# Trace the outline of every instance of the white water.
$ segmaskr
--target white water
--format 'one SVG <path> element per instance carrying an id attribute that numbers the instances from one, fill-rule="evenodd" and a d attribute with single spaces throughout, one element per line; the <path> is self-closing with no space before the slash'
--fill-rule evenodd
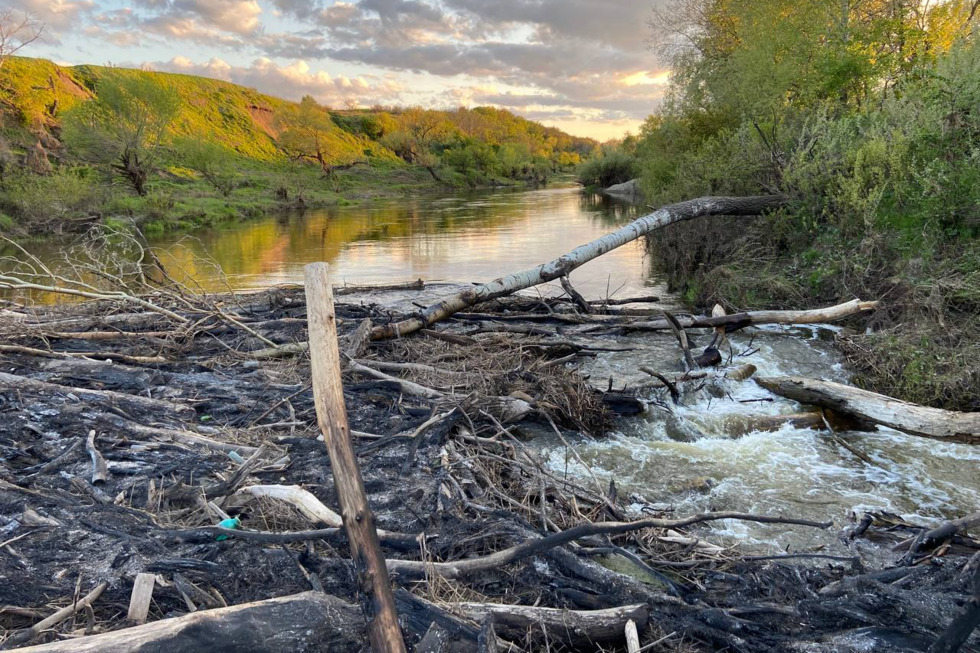
<path id="1" fill-rule="evenodd" d="M 936 441 L 884 429 L 873 432 L 847 432 L 836 434 L 875 463 L 868 465 L 824 432 L 786 427 L 774 432 L 751 432 L 741 436 L 730 434 L 753 415 L 798 412 L 801 406 L 774 396 L 750 380 L 743 382 L 724 381 L 727 394 L 717 398 L 702 390 L 682 406 L 671 406 L 669 411 L 653 406 L 645 417 L 621 424 L 620 430 L 597 441 L 583 438 L 573 443 L 581 457 L 604 483 L 613 478 L 621 492 L 635 493 L 633 508 L 638 511 L 645 506 L 670 507 L 677 516 L 712 510 L 725 510 L 833 521 L 833 527 L 823 532 L 809 528 L 730 521 L 716 522 L 708 527 L 709 537 L 718 543 L 736 540 L 764 551 L 837 549 L 840 529 L 856 514 L 879 510 L 896 513 L 913 522 L 932 524 L 976 510 L 980 503 L 980 448 Z M 735 351 L 759 350 L 747 356 L 735 356 L 733 364 L 751 363 L 758 367 L 757 376 L 798 375 L 846 382 L 848 376 L 831 342 L 831 328 L 772 328 L 751 328 L 730 336 Z M 642 334 L 614 340 L 618 347 L 636 347 L 635 351 L 602 355 L 585 368 L 602 387 L 611 376 L 617 386 L 649 379 L 636 369 L 643 364 L 658 370 L 679 369 L 679 349 L 671 334 Z M 539 438 L 538 444 L 554 470 L 584 476 L 585 472 L 559 441 Z"/>

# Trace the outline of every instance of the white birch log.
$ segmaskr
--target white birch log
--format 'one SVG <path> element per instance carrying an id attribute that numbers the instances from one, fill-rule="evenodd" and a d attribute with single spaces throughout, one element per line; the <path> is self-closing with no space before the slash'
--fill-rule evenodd
<path id="1" fill-rule="evenodd" d="M 980 413 L 969 413 L 950 411 L 917 405 L 879 394 L 834 382 L 787 376 L 755 379 L 758 384 L 773 393 L 802 403 L 820 406 L 870 422 L 915 435 L 974 444 L 980 444 Z"/>
<path id="2" fill-rule="evenodd" d="M 779 324 L 789 325 L 800 324 L 818 324 L 834 322 L 864 312 L 877 309 L 878 301 L 864 301 L 856 299 L 832 306 L 805 310 L 763 310 L 708 317 L 690 316 L 674 316 L 682 328 L 717 328 L 726 327 L 730 330 L 743 328 L 750 325 Z M 670 323 L 665 319 L 624 324 L 623 329 L 637 331 L 658 331 L 670 329 Z"/>
<path id="3" fill-rule="evenodd" d="M 596 240 L 577 248 L 553 261 L 470 288 L 426 308 L 418 315 L 396 323 L 376 326 L 371 331 L 372 341 L 406 335 L 427 327 L 473 305 L 494 299 L 562 277 L 591 260 L 666 225 L 707 215 L 755 215 L 782 207 L 787 203 L 787 197 L 774 195 L 749 197 L 706 197 L 667 206 L 641 217 L 629 224 Z"/>

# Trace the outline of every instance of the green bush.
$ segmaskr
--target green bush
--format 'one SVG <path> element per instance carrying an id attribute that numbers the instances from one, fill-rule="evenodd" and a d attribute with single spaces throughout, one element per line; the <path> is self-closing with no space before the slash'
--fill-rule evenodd
<path id="1" fill-rule="evenodd" d="M 589 187 L 606 188 L 613 185 L 626 182 L 636 177 L 639 169 L 636 157 L 617 150 L 613 150 L 590 159 L 581 165 L 577 173 L 578 179 L 584 186 Z"/>
<path id="2" fill-rule="evenodd" d="M 36 175 L 23 171 L 6 183 L 5 203 L 7 210 L 19 218 L 22 225 L 29 231 L 66 223 L 90 221 L 91 214 L 99 209 L 105 200 L 106 188 L 102 183 L 91 178 L 90 170 L 83 167 L 59 167 L 49 175 Z"/>

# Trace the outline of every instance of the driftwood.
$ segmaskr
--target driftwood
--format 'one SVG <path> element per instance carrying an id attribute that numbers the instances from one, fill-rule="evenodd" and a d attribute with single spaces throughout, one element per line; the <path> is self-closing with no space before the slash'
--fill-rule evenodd
<path id="1" fill-rule="evenodd" d="M 324 263 L 311 263 L 304 268 L 313 388 L 318 425 L 324 437 L 331 463 L 331 470 L 340 505 L 343 525 L 350 541 L 351 553 L 363 596 L 361 607 L 366 619 L 368 636 L 373 651 L 399 653 L 405 649 L 384 558 L 381 551 L 373 514 L 367 501 L 361 474 L 351 442 L 341 379 L 341 365 L 332 292 L 329 279 L 329 266 Z"/>
<path id="2" fill-rule="evenodd" d="M 980 525 L 980 510 L 958 519 L 946 522 L 938 527 L 921 533 L 913 542 L 906 557 L 911 563 L 920 551 L 933 547 L 951 538 L 961 532 Z"/>
<path id="3" fill-rule="evenodd" d="M 867 421 L 911 434 L 952 441 L 980 444 L 980 413 L 964 413 L 921 406 L 838 383 L 797 377 L 755 378 L 758 384 L 776 394 L 803 403 L 817 405 Z"/>
<path id="4" fill-rule="evenodd" d="M 681 328 L 709 328 L 716 329 L 723 326 L 727 333 L 753 325 L 778 324 L 790 325 L 797 324 L 814 324 L 834 322 L 864 312 L 877 309 L 878 301 L 863 301 L 855 299 L 838 305 L 816 309 L 804 310 L 771 310 L 746 312 L 708 317 L 688 316 L 674 316 Z M 628 331 L 654 331 L 673 330 L 667 319 L 624 324 L 623 328 Z"/>
<path id="5" fill-rule="evenodd" d="M 451 562 L 433 562 L 398 560 L 389 559 L 387 563 L 390 571 L 412 576 L 436 573 L 450 579 L 458 579 L 477 573 L 486 572 L 585 537 L 626 533 L 649 528 L 675 529 L 703 522 L 731 519 L 768 523 L 794 524 L 818 528 L 828 528 L 831 522 L 821 522 L 792 518 L 773 517 L 732 512 L 716 512 L 703 514 L 676 520 L 650 518 L 629 522 L 612 522 L 586 523 L 540 538 L 527 540 L 515 546 L 478 558 L 472 558 Z"/>
<path id="6" fill-rule="evenodd" d="M 477 622 L 483 622 L 487 617 L 491 617 L 493 626 L 498 635 L 507 639 L 519 640 L 531 632 L 544 630 L 548 639 L 574 645 L 588 645 L 594 642 L 623 641 L 626 623 L 632 621 L 642 629 L 646 624 L 649 614 L 649 607 L 642 604 L 599 610 L 576 610 L 484 603 L 460 603 L 450 606 L 451 610 Z"/>
<path id="7" fill-rule="evenodd" d="M 146 622 L 155 584 L 155 574 L 149 573 L 139 573 L 135 579 L 131 596 L 127 619 L 135 624 L 140 625 Z"/>
<path id="8" fill-rule="evenodd" d="M 278 500 L 293 506 L 315 525 L 332 527 L 336 528 L 342 525 L 342 518 L 331 510 L 307 490 L 295 485 L 288 486 L 282 485 L 253 485 L 241 489 L 241 493 L 250 495 L 256 498 L 264 498 Z"/>
<path id="9" fill-rule="evenodd" d="M 587 262 L 666 225 L 707 215 L 755 215 L 782 207 L 787 203 L 787 198 L 778 195 L 750 197 L 706 197 L 668 206 L 641 217 L 631 223 L 592 242 L 579 247 L 553 261 L 470 288 L 426 308 L 419 315 L 394 323 L 376 326 L 372 330 L 372 340 L 391 338 L 409 334 L 429 326 L 471 306 L 563 277 Z"/>
<path id="10" fill-rule="evenodd" d="M 289 653 L 302 650 L 340 651 L 359 650 L 365 643 L 363 638 L 364 622 L 357 607 L 323 593 L 308 592 L 300 594 L 194 613 L 108 633 L 17 649 L 24 653 L 153 653 L 161 651 L 201 651 L 235 653 L 246 651 L 261 653 Z"/>
<path id="11" fill-rule="evenodd" d="M 109 585 L 108 581 L 102 581 L 84 597 L 75 601 L 27 629 L 14 633 L 4 643 L 4 648 L 28 642 L 42 632 L 59 624 L 73 615 L 80 610 L 84 610 L 90 607 L 102 594 Z"/>

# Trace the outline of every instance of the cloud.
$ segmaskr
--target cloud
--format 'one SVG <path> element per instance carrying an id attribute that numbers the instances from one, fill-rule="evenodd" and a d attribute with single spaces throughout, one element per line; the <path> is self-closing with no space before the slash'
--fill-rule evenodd
<path id="1" fill-rule="evenodd" d="M 80 23 L 86 13 L 91 12 L 96 6 L 94 0 L 12 0 L 5 3 L 10 9 L 28 14 L 45 25 L 45 32 L 50 40 L 57 40 L 62 32 Z"/>
<path id="2" fill-rule="evenodd" d="M 142 21 L 143 25 L 150 26 L 155 24 L 183 25 L 182 31 L 192 32 L 209 30 L 241 35 L 253 34 L 260 26 L 261 8 L 256 0 L 137 0 L 133 5 L 146 11 L 147 18 Z"/>
<path id="3" fill-rule="evenodd" d="M 618 0 L 445 0 L 446 6 L 469 15 L 477 24 L 494 31 L 521 24 L 530 24 L 537 28 L 537 39 L 542 42 L 555 38 L 569 37 L 617 47 L 625 51 L 642 51 L 647 34 L 646 22 L 650 15 L 652 5 L 650 1 Z"/>
<path id="4" fill-rule="evenodd" d="M 410 102 L 471 104 L 490 103 L 520 112 L 571 121 L 571 115 L 615 122 L 640 120 L 656 107 L 663 90 L 664 71 L 646 49 L 650 11 L 668 0 L 129 0 L 8 0 L 16 8 L 26 9 L 48 24 L 50 33 L 86 46 L 77 52 L 156 61 L 169 59 L 178 52 L 185 55 L 156 65 L 162 69 L 198 71 L 293 98 L 308 92 L 329 103 L 341 101 L 346 93 L 389 104 L 407 96 Z M 342 78 L 318 71 L 338 69 L 357 72 Z M 392 74 L 401 84 L 379 77 Z M 416 81 L 421 87 L 403 88 Z"/>
<path id="5" fill-rule="evenodd" d="M 219 58 L 214 58 L 202 63 L 197 63 L 186 57 L 178 56 L 166 62 L 145 63 L 143 67 L 155 70 L 203 76 L 218 79 L 253 88 L 270 95 L 296 100 L 305 95 L 311 95 L 323 104 L 338 106 L 349 99 L 355 99 L 361 105 L 398 102 L 403 88 L 390 80 L 379 80 L 360 77 L 333 76 L 323 71 L 313 71 L 307 62 L 298 60 L 286 66 L 281 66 L 266 58 L 258 58 L 248 66 L 235 66 Z"/>

